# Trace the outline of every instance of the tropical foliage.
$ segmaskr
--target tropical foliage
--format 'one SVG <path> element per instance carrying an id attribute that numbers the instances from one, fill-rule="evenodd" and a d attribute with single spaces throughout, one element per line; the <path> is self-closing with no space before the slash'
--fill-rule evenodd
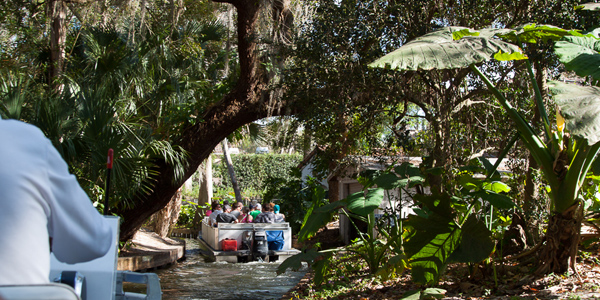
<path id="1" fill-rule="evenodd" d="M 569 263 L 565 258 L 576 256 L 578 240 L 566 236 L 578 236 L 582 216 L 577 216 L 579 190 L 600 148 L 597 137 L 596 122 L 597 115 L 591 118 L 580 112 L 592 109 L 598 105 L 593 101 L 580 101 L 577 96 L 588 89 L 559 83 L 554 83 L 552 90 L 555 95 L 556 102 L 563 115 L 567 115 L 567 130 L 571 132 L 571 139 L 566 139 L 560 119 L 556 130 L 552 129 L 538 89 L 535 84 L 538 105 L 544 124 L 544 136 L 540 137 L 522 116 L 494 86 L 492 82 L 476 67 L 477 63 L 492 58 L 499 60 L 511 60 L 526 59 L 526 55 L 520 51 L 521 43 L 533 43 L 551 40 L 558 40 L 565 36 L 580 38 L 596 39 L 592 36 L 584 36 L 575 31 L 570 31 L 550 26 L 537 25 L 531 24 L 511 30 L 483 30 L 475 32 L 468 29 L 450 27 L 434 32 L 404 46 L 372 64 L 373 67 L 389 67 L 400 70 L 469 67 L 483 80 L 496 97 L 514 123 L 521 138 L 542 169 L 551 191 L 551 207 L 555 218 L 576 219 L 575 228 L 564 227 L 554 222 L 565 222 L 551 219 L 549 233 L 546 238 L 546 252 L 539 270 L 565 272 Z M 572 68 L 570 55 L 573 51 L 562 52 L 562 60 Z M 569 254 L 559 253 L 565 246 Z M 530 65 L 530 73 L 533 78 L 533 72 Z M 562 257 L 564 261 L 559 261 L 558 257 Z M 558 226 L 562 229 L 553 229 Z"/>
<path id="2" fill-rule="evenodd" d="M 302 157 L 297 154 L 292 155 L 284 154 L 263 154 L 259 155 L 253 154 L 237 154 L 232 156 L 233 165 L 238 182 L 243 195 L 247 197 L 252 196 L 258 196 L 262 197 L 266 188 L 267 182 L 276 179 L 286 181 L 291 180 L 290 176 L 292 169 L 296 168 L 301 161 Z M 214 172 L 213 177 L 222 178 L 221 188 L 231 188 L 231 181 L 224 163 L 219 163 L 214 166 Z"/>

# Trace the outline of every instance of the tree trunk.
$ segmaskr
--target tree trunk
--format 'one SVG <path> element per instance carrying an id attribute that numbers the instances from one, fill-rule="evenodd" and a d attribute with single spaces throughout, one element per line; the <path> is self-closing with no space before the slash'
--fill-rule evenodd
<path id="1" fill-rule="evenodd" d="M 235 173 L 230 155 L 228 150 L 227 139 L 222 140 L 222 145 L 224 156 L 224 160 L 226 164 L 227 168 L 232 184 L 236 199 L 237 202 L 242 202 L 242 199 L 240 190 L 238 182 Z"/>
<path id="2" fill-rule="evenodd" d="M 332 176 L 328 181 L 328 189 L 329 203 L 341 200 L 340 198 L 339 189 L 339 180 L 337 176 Z"/>
<path id="3" fill-rule="evenodd" d="M 303 159 L 307 158 L 313 150 L 311 147 L 312 141 L 311 136 L 305 128 L 303 135 L 303 141 L 302 145 L 303 149 Z"/>
<path id="4" fill-rule="evenodd" d="M 539 255 L 539 266 L 535 273 L 540 274 L 547 274 L 551 273 L 560 274 L 567 272 L 570 267 L 575 273 L 576 260 L 579 242 L 580 240 L 581 224 L 583 217 L 583 208 L 578 201 L 577 203 L 561 213 L 554 213 L 551 217 L 549 221 L 543 245 Z"/>
<path id="5" fill-rule="evenodd" d="M 198 204 L 201 205 L 207 204 L 211 204 L 211 200 L 213 196 L 213 187 L 212 182 L 213 178 L 212 173 L 212 156 L 209 156 L 202 164 L 200 168 L 199 167 L 200 172 L 199 181 L 199 187 Z"/>
<path id="6" fill-rule="evenodd" d="M 212 183 L 212 156 L 209 156 L 201 165 L 199 169 L 200 173 L 199 178 L 199 193 L 197 203 L 199 207 L 204 206 L 206 204 L 210 205 L 213 194 Z M 195 212 L 192 228 L 196 231 L 201 230 L 201 222 L 205 215 L 205 211 L 199 208 Z"/>
<path id="7" fill-rule="evenodd" d="M 235 88 L 218 103 L 211 107 L 202 117 L 203 121 L 183 130 L 178 144 L 189 153 L 189 159 L 183 178 L 186 179 L 195 173 L 200 163 L 208 157 L 219 142 L 241 126 L 266 117 L 282 115 L 284 112 L 292 115 L 293 111 L 283 110 L 275 110 L 263 99 L 268 99 L 267 88 L 269 79 L 259 68 L 260 63 L 257 48 L 255 33 L 260 7 L 255 1 L 239 0 L 216 0 L 212 2 L 230 3 L 234 5 L 237 11 L 237 45 L 240 71 Z M 120 241 L 128 241 L 153 213 L 163 208 L 180 186 L 182 182 L 173 182 L 173 170 L 164 160 L 156 161 L 158 175 L 153 191 L 147 195 L 140 195 L 132 200 L 134 207 L 121 207 L 115 210 L 123 219 L 121 230 Z M 278 103 L 284 108 L 287 103 Z"/>
<path id="8" fill-rule="evenodd" d="M 166 237 L 169 233 L 172 225 L 176 224 L 181 210 L 182 199 L 182 195 L 180 189 L 172 198 L 170 202 L 162 209 L 156 213 L 154 217 L 153 230 L 156 233 L 161 237 Z"/>
<path id="9" fill-rule="evenodd" d="M 63 0 L 52 0 L 48 2 L 48 13 L 51 17 L 50 46 L 50 83 L 54 88 L 55 90 L 60 91 L 61 87 L 57 84 L 57 80 L 62 73 L 64 65 L 65 55 L 65 45 L 67 34 L 65 23 L 66 21 L 66 5 Z"/>

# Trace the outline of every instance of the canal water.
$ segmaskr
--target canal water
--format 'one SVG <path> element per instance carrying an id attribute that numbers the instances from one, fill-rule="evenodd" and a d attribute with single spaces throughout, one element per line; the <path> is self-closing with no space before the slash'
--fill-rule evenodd
<path id="1" fill-rule="evenodd" d="M 223 300 L 244 299 L 280 299 L 285 293 L 296 285 L 305 274 L 308 268 L 304 266 L 302 270 L 295 272 L 289 270 L 284 274 L 277 276 L 275 271 L 281 262 L 267 263 L 261 262 L 239 263 L 206 262 L 199 250 L 198 240 L 192 239 L 186 239 L 186 259 L 171 266 L 153 271 L 159 276 L 164 300 L 197 299 Z M 145 292 L 132 290 L 125 289 L 136 292 Z"/>

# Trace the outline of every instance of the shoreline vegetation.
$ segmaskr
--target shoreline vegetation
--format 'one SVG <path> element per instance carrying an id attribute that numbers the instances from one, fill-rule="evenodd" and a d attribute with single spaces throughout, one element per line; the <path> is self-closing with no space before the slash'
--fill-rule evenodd
<path id="1" fill-rule="evenodd" d="M 365 264 L 358 257 L 347 254 L 338 255 L 329 266 L 325 281 L 320 285 L 314 283 L 314 273 L 311 269 L 298 284 L 281 298 L 282 300 L 299 299 L 497 299 L 515 300 L 520 299 L 600 299 L 600 245 L 597 232 L 591 242 L 580 248 L 577 264 L 578 275 L 571 272 L 564 274 L 551 274 L 543 276 L 535 276 L 535 254 L 516 260 L 495 261 L 495 272 L 491 264 L 485 265 L 450 264 L 438 284 L 428 287 L 416 284 L 411 279 L 410 270 L 384 281 L 377 276 L 370 274 Z M 315 245 L 323 249 L 338 247 L 339 228 L 328 226 L 303 246 Z"/>

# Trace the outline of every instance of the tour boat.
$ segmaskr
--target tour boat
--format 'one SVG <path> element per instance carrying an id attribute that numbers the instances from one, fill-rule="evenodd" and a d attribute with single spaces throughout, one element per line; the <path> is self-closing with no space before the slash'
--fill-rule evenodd
<path id="1" fill-rule="evenodd" d="M 299 250 L 292 248 L 292 232 L 288 222 L 282 223 L 218 223 L 216 227 L 209 224 L 209 217 L 204 217 L 202 224 L 202 229 L 199 235 L 202 247 L 203 254 L 213 261 L 221 262 L 222 261 L 234 263 L 240 262 L 259 261 L 281 261 L 300 252 Z"/>

